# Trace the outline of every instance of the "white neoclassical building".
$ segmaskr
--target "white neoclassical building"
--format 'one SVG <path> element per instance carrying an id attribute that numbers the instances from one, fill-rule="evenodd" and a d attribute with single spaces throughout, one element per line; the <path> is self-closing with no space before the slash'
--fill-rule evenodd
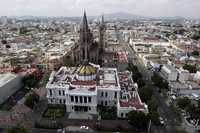
<path id="1" fill-rule="evenodd" d="M 148 113 L 148 108 L 146 104 L 141 102 L 139 95 L 137 91 L 137 84 L 134 83 L 131 77 L 131 73 L 127 71 L 125 72 L 118 72 L 116 68 L 101 68 L 97 65 L 89 63 L 85 63 L 85 64 L 78 67 L 61 67 L 57 72 L 53 71 L 50 76 L 49 81 L 46 86 L 47 92 L 48 104 L 65 104 L 67 112 L 87 112 L 90 114 L 97 114 L 97 105 L 108 106 L 117 106 L 117 111 L 118 117 L 125 118 L 127 113 L 132 110 L 136 110 L 141 111 Z"/>

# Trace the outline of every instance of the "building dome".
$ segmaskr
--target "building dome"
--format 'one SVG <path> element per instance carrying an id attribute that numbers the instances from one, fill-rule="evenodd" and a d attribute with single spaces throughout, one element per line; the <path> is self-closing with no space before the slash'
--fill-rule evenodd
<path id="1" fill-rule="evenodd" d="M 77 80 L 85 81 L 94 80 L 96 78 L 97 68 L 87 63 L 83 65 L 82 65 L 76 70 L 76 74 L 77 76 L 76 75 Z"/>
<path id="2" fill-rule="evenodd" d="M 86 76 L 96 74 L 96 70 L 98 70 L 96 68 L 90 65 L 82 65 L 77 69 L 76 74 L 81 75 L 85 75 Z"/>

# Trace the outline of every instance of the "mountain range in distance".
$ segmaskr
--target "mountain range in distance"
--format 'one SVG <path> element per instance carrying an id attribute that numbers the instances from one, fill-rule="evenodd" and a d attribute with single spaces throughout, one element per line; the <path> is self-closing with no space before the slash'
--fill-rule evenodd
<path id="1" fill-rule="evenodd" d="M 136 15 L 129 13 L 122 12 L 119 12 L 115 13 L 103 14 L 105 18 L 105 19 L 110 20 L 185 20 L 186 18 L 180 16 L 166 17 L 148 17 L 137 15 Z M 40 19 L 58 19 L 75 20 L 79 20 L 83 17 L 82 16 L 76 17 L 69 17 L 65 16 L 59 17 L 55 17 L 39 16 L 11 16 L 7 18 L 16 18 L 22 20 Z M 101 17 L 101 15 L 96 15 L 98 16 L 88 16 L 88 19 L 97 19 Z"/>

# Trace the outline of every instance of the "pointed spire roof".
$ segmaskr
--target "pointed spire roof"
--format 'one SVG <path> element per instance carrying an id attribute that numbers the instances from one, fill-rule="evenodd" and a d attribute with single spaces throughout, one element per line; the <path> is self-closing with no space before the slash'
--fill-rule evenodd
<path id="1" fill-rule="evenodd" d="M 103 25 L 104 23 L 104 13 L 102 16 L 102 21 L 101 19 Z"/>
<path id="2" fill-rule="evenodd" d="M 81 26 L 82 30 L 88 30 L 88 24 L 87 20 L 86 11 L 84 9 L 84 14 Z"/>

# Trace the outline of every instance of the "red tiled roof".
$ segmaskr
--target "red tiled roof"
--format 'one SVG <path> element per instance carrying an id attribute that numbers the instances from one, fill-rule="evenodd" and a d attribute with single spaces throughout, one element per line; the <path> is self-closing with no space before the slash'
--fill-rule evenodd
<path id="1" fill-rule="evenodd" d="M 120 104 L 120 106 L 123 107 L 135 107 L 137 109 L 144 109 L 144 105 L 141 104 L 137 96 L 136 97 L 132 97 L 127 101 L 122 101 L 121 99 Z"/>
<path id="2" fill-rule="evenodd" d="M 128 61 L 127 56 L 125 52 L 118 51 L 117 54 L 118 61 L 121 63 L 128 63 Z"/>
<path id="3" fill-rule="evenodd" d="M 11 72 L 12 72 L 16 69 L 13 67 L 11 68 L 0 68 L 0 73 Z"/>

